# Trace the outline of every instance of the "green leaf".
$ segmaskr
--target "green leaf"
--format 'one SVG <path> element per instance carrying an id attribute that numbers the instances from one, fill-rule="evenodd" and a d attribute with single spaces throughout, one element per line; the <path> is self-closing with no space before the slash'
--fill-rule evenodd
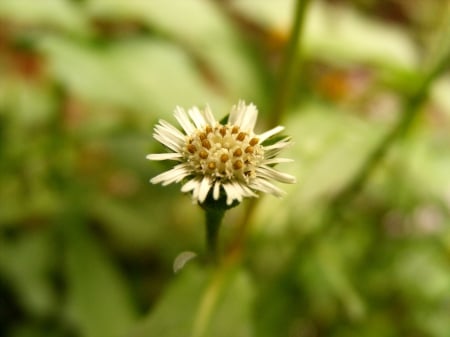
<path id="1" fill-rule="evenodd" d="M 226 285 L 220 302 L 216 309 L 215 313 L 204 336 L 227 337 L 231 335 L 237 337 L 249 337 L 253 336 L 252 310 L 253 296 L 254 295 L 253 286 L 249 277 L 243 270 L 237 270 Z"/>
<path id="2" fill-rule="evenodd" d="M 23 309 L 29 314 L 35 317 L 45 317 L 53 313 L 56 308 L 57 300 L 49 275 L 54 264 L 54 253 L 52 243 L 54 239 L 49 230 L 42 230 L 35 232 L 24 232 L 20 237 L 8 240 L 0 236 L 0 274 L 15 295 Z"/>
<path id="3" fill-rule="evenodd" d="M 9 20 L 13 20 L 22 24 L 49 24 L 66 30 L 72 32 L 83 33 L 87 31 L 87 23 L 78 8 L 71 1 L 61 0 L 42 0 L 38 2 L 31 0 L 4 0 L 0 2 L 0 18 Z"/>
<path id="4" fill-rule="evenodd" d="M 239 337 L 253 337 L 251 321 L 251 306 L 253 295 L 252 286 L 247 275 L 241 270 L 219 270 L 211 274 L 204 270 L 197 268 L 191 263 L 179 273 L 167 290 L 154 310 L 143 323 L 132 332 L 128 337 L 151 337 L 155 336 L 176 337 L 182 336 L 203 337 L 211 336 L 218 337 L 234 336 Z"/>
<path id="5" fill-rule="evenodd" d="M 73 228 L 67 228 L 66 275 L 67 279 L 68 303 L 68 311 L 69 317 L 80 332 L 80 336 L 87 337 L 118 337 L 128 330 L 135 320 L 135 311 L 131 303 L 129 291 L 126 281 L 117 266 L 113 264 L 111 258 L 90 233 L 79 223 L 64 224 Z"/>
<path id="6" fill-rule="evenodd" d="M 220 119 L 219 123 L 223 125 L 227 124 L 228 122 L 229 117 L 229 113 L 227 114 L 222 118 Z"/>
<path id="7" fill-rule="evenodd" d="M 147 127 L 155 118 L 159 118 L 164 115 L 170 116 L 176 105 L 187 107 L 198 104 L 202 105 L 208 103 L 217 108 L 224 104 L 223 100 L 210 88 L 195 68 L 194 62 L 188 58 L 183 50 L 172 44 L 158 40 L 146 39 L 131 40 L 101 49 L 81 45 L 67 39 L 48 37 L 41 41 L 40 47 L 48 58 L 49 66 L 53 76 L 61 82 L 63 86 L 76 95 L 92 104 L 115 107 L 138 112 L 139 124 Z M 98 114 L 103 112 L 94 110 L 92 113 Z"/>
<path id="8" fill-rule="evenodd" d="M 168 337 L 189 336 L 192 330 L 196 309 L 198 308 L 203 290 L 208 285 L 208 277 L 206 273 L 190 265 L 179 273 L 170 285 L 153 311 L 128 337 L 144 337 L 163 336 Z"/>
<path id="9" fill-rule="evenodd" d="M 368 62 L 394 69 L 411 71 L 417 68 L 419 57 L 418 51 L 407 31 L 397 26 L 382 22 L 361 13 L 350 6 L 342 5 L 330 5 L 323 1 L 311 1 L 308 11 L 304 31 L 304 51 L 308 56 L 313 57 L 325 58 L 328 62 L 340 62 L 344 61 L 357 62 Z M 265 1 L 253 0 L 237 1 L 232 1 L 234 7 L 242 13 L 263 26 L 273 31 L 278 35 L 287 39 L 292 19 L 293 0 L 269 0 Z"/>
<path id="10" fill-rule="evenodd" d="M 187 47 L 196 61 L 200 61 L 202 66 L 200 70 L 206 66 L 206 76 L 219 91 L 224 92 L 234 101 L 240 98 L 252 100 L 260 100 L 264 98 L 262 91 L 263 77 L 261 73 L 264 69 L 257 67 L 257 63 L 250 50 L 249 44 L 243 41 L 241 32 L 236 29 L 216 4 L 206 0 L 155 0 L 151 1 L 91 0 L 87 4 L 87 11 L 97 17 L 127 18 L 144 22 L 153 29 L 163 33 L 182 45 Z M 178 77 L 167 77 L 171 80 Z"/>

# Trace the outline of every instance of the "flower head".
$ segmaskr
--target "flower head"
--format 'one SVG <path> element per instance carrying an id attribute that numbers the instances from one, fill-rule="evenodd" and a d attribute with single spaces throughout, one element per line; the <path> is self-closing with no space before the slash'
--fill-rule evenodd
<path id="1" fill-rule="evenodd" d="M 225 194 L 227 206 L 240 201 L 245 197 L 257 197 L 257 192 L 269 193 L 278 196 L 284 195 L 282 191 L 271 182 L 295 183 L 295 177 L 275 170 L 272 165 L 292 160 L 276 157 L 291 142 L 288 136 L 271 143 L 268 139 L 282 131 L 284 127 L 278 126 L 261 134 L 255 134 L 254 129 L 258 112 L 256 106 L 252 104 L 246 105 L 244 101 L 239 101 L 231 110 L 227 122 L 222 124 L 217 121 L 208 106 L 202 111 L 195 107 L 189 109 L 186 114 L 184 109 L 177 107 L 174 114 L 184 132 L 161 119 L 154 129 L 154 138 L 172 152 L 146 155 L 149 160 L 173 160 L 179 163 L 169 170 L 151 179 L 152 183 L 166 185 L 183 181 L 182 192 L 192 192 L 193 200 L 203 204 L 209 195 L 216 201 Z"/>

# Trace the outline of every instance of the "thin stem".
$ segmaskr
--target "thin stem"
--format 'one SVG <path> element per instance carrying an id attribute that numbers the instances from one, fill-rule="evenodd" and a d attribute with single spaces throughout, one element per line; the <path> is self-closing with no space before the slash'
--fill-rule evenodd
<path id="1" fill-rule="evenodd" d="M 206 235 L 207 253 L 209 258 L 212 263 L 217 263 L 219 259 L 219 250 L 218 243 L 219 231 L 220 227 L 225 211 L 226 210 L 220 209 L 214 209 L 208 208 L 210 209 L 205 209 L 206 227 Z"/>
<path id="2" fill-rule="evenodd" d="M 294 18 L 289 41 L 286 47 L 283 61 L 276 95 L 274 99 L 274 104 L 270 122 L 271 125 L 277 125 L 285 111 L 290 101 L 298 72 L 300 62 L 299 51 L 301 44 L 302 33 L 304 25 L 304 21 L 306 10 L 309 0 L 297 0 L 294 14 Z"/>
<path id="3" fill-rule="evenodd" d="M 303 29 L 306 10 L 309 0 L 297 0 L 289 42 L 286 47 L 285 51 L 276 94 L 275 93 L 273 110 L 268 124 L 273 126 L 277 125 L 281 119 L 283 114 L 291 99 L 294 86 L 296 82 L 296 74 L 298 70 L 300 62 L 299 52 L 301 43 L 301 37 Z M 257 204 L 260 199 L 252 199 L 248 203 L 241 221 L 240 222 L 235 236 L 229 247 L 229 256 L 239 256 L 242 252 L 244 244 L 249 228 L 251 217 L 256 208 Z"/>

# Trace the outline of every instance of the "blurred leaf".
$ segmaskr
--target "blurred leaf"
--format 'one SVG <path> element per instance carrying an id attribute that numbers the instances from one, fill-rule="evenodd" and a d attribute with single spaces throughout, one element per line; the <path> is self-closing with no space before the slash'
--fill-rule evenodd
<path id="1" fill-rule="evenodd" d="M 423 330 L 429 335 L 435 337 L 447 337 L 450 330 L 450 322 L 448 319 L 449 312 L 448 305 L 444 303 L 428 307 L 423 306 L 424 308 L 419 309 L 417 313 L 415 318 Z"/>
<path id="2" fill-rule="evenodd" d="M 329 243 L 323 243 L 318 249 L 317 253 L 318 263 L 323 274 L 322 274 L 333 291 L 334 295 L 338 297 L 342 303 L 349 317 L 354 320 L 359 320 L 365 316 L 365 304 L 351 282 L 349 276 L 349 271 L 344 268 L 344 261 L 341 261 L 343 255 L 339 253 L 339 248 L 333 246 Z"/>
<path id="3" fill-rule="evenodd" d="M 224 104 L 222 100 L 207 83 L 196 69 L 194 64 L 181 49 L 174 45 L 157 40 L 155 41 L 139 41 L 127 43 L 113 51 L 111 55 L 113 66 L 118 72 L 118 81 L 123 80 L 130 86 L 129 90 L 135 94 L 142 107 L 164 112 L 158 116 L 171 114 L 177 104 L 186 108 L 196 104 L 202 107 L 209 102 L 213 106 Z"/>
<path id="4" fill-rule="evenodd" d="M 438 203 L 448 210 L 450 210 L 450 169 L 450 140 L 440 132 L 431 130 L 419 124 L 414 131 L 414 136 L 411 136 L 403 142 L 394 147 L 392 153 L 386 160 L 385 170 L 379 176 L 377 182 L 379 189 L 382 182 L 384 188 L 390 192 L 383 197 L 394 202 L 398 201 L 398 195 L 391 190 L 394 182 L 399 184 L 403 188 L 399 191 L 407 191 L 410 202 L 417 202 L 417 199 L 433 200 L 433 203 Z M 413 180 L 414 184 L 409 183 Z M 399 190 L 397 185 L 396 191 Z M 444 134 L 447 132 L 442 130 Z"/>
<path id="5" fill-rule="evenodd" d="M 448 121 L 450 118 L 450 95 L 446 94 L 450 91 L 450 74 L 441 78 L 435 82 L 432 88 L 431 92 L 431 96 L 433 100 L 442 110 L 442 111 L 446 116 Z"/>
<path id="6" fill-rule="evenodd" d="M 221 104 L 221 99 L 206 84 L 195 70 L 194 66 L 181 49 L 161 40 L 135 40 L 102 49 L 83 46 L 72 41 L 59 38 L 45 38 L 41 44 L 42 51 L 47 55 L 53 76 L 71 91 L 78 95 L 83 99 L 106 105 L 122 107 L 139 113 L 139 123 L 146 127 L 157 117 L 170 114 L 176 105 L 187 106 L 198 104 L 203 105 L 210 101 L 213 106 Z"/>
<path id="7" fill-rule="evenodd" d="M 415 300 L 423 299 L 427 302 L 441 301 L 450 300 L 450 275 L 448 271 L 450 264 L 445 260 L 440 252 L 428 246 L 424 246 L 419 249 L 412 247 L 397 256 L 394 265 L 398 286 L 408 293 L 407 295 Z"/>
<path id="8" fill-rule="evenodd" d="M 227 337 L 231 335 L 238 337 L 249 337 L 254 336 L 253 331 L 253 307 L 254 285 L 245 271 L 238 270 L 233 272 L 227 285 L 225 285 L 224 290 L 217 308 L 206 332 L 205 336 Z"/>
<path id="9" fill-rule="evenodd" d="M 8 114 L 10 118 L 14 121 L 13 125 L 21 128 L 26 127 L 35 127 L 44 125 L 54 118 L 55 104 L 55 100 L 49 87 L 45 85 L 36 85 L 12 76 L 3 76 L 0 79 L 0 114 Z"/>
<path id="10" fill-rule="evenodd" d="M 390 25 L 386 22 L 376 21 L 349 7 L 337 7 L 327 6 L 322 2 L 316 1 L 312 7 L 306 28 L 305 39 L 306 50 L 315 55 L 321 55 L 327 58 L 334 57 L 360 62 L 370 62 L 379 65 L 400 70 L 415 71 L 418 65 L 419 57 L 418 52 L 407 32 L 398 26 Z"/>
<path id="11" fill-rule="evenodd" d="M 75 6 L 73 2 L 65 0 L 41 0 L 37 2 L 32 0 L 4 0 L 0 2 L 0 18 L 17 22 L 24 24 L 44 25 L 47 24 L 53 25 L 71 32 L 84 33 L 87 29 L 87 25 L 77 6 Z"/>
<path id="12" fill-rule="evenodd" d="M 164 0 L 150 1 L 136 0 L 130 1 L 112 0 L 89 0 L 87 6 L 88 10 L 92 15 L 119 18 L 129 18 L 142 20 L 153 28 L 166 34 L 177 41 L 189 51 L 193 53 L 195 58 L 206 64 L 205 75 L 211 80 L 211 84 L 220 92 L 224 92 L 230 96 L 231 101 L 241 98 L 252 100 L 263 100 L 262 75 L 263 68 L 257 68 L 254 57 L 250 52 L 250 46 L 243 41 L 241 33 L 235 28 L 216 4 L 206 0 Z"/>
<path id="13" fill-rule="evenodd" d="M 53 327 L 49 328 L 42 325 L 37 324 L 34 322 L 27 324 L 29 323 L 18 325 L 20 326 L 15 326 L 12 330 L 8 335 L 8 337 L 60 337 L 65 334 L 60 332 L 62 331 L 58 331 L 58 327 Z"/>
<path id="14" fill-rule="evenodd" d="M 157 306 L 147 319 L 129 336 L 134 337 L 150 337 L 154 336 L 177 337 L 181 336 L 204 337 L 208 336 L 221 337 L 233 336 L 240 337 L 248 337 L 253 336 L 251 325 L 251 312 L 252 288 L 247 275 L 241 270 L 227 271 L 227 275 L 220 271 L 215 274 L 210 275 L 190 264 L 179 273 L 177 277 L 169 287 Z"/>
<path id="15" fill-rule="evenodd" d="M 52 244 L 54 238 L 49 230 L 41 230 L 34 232 L 25 232 L 20 236 L 13 240 L 8 240 L 2 236 L 0 239 L 0 274 L 3 278 L 13 290 L 24 310 L 29 314 L 33 316 L 42 318 L 47 317 L 54 312 L 57 301 L 50 275 L 55 261 L 54 248 Z"/>
<path id="16" fill-rule="evenodd" d="M 208 275 L 204 272 L 190 265 L 177 275 L 164 294 L 155 308 L 133 332 L 126 336 L 133 337 L 143 337 L 164 336 L 168 337 L 189 336 L 193 326 L 194 317 L 200 302 L 202 293 L 208 283 Z"/>
<path id="17" fill-rule="evenodd" d="M 406 31 L 399 26 L 390 25 L 386 22 L 381 22 L 367 16 L 346 5 L 331 5 L 323 1 L 311 1 L 307 14 L 304 37 L 304 51 L 309 57 L 323 59 L 333 63 L 343 61 L 372 63 L 400 71 L 415 71 L 418 64 L 418 52 L 412 40 Z M 294 5 L 294 0 L 268 0 L 264 1 L 252 0 L 234 0 L 233 6 L 249 17 L 263 26 L 273 31 L 273 35 L 280 35 L 287 41 Z"/>
<path id="18" fill-rule="evenodd" d="M 275 199 L 269 196 L 260 202 L 256 216 L 256 222 L 264 224 L 264 231 L 271 233 L 283 231 L 284 226 L 288 225 L 287 218 L 296 219 L 301 215 L 302 219 L 306 214 L 319 211 L 319 205 L 324 205 L 324 201 L 339 191 L 351 179 L 364 161 L 371 148 L 375 145 L 385 131 L 386 125 L 371 123 L 343 111 L 335 109 L 319 102 L 312 101 L 297 109 L 297 113 L 290 116 L 285 120 L 286 134 L 292 134 L 294 145 L 282 154 L 288 158 L 292 158 L 296 161 L 282 169 L 297 177 L 297 184 L 282 187 L 289 193 L 284 199 Z M 303 221 L 302 226 L 307 224 Z"/>
<path id="19" fill-rule="evenodd" d="M 135 310 L 132 305 L 128 286 L 123 274 L 120 273 L 116 266 L 108 255 L 95 239 L 80 223 L 73 222 L 69 224 L 63 224 L 72 227 L 66 229 L 68 234 L 66 238 L 67 242 L 66 265 L 67 270 L 68 302 L 68 312 L 69 316 L 83 337 L 120 337 L 135 322 Z"/>
<path id="20" fill-rule="evenodd" d="M 123 245 L 129 249 L 135 248 L 142 249 L 145 247 L 153 247 L 160 240 L 161 220 L 158 215 L 151 217 L 151 213 L 155 213 L 152 207 L 153 212 L 144 211 L 142 206 L 138 207 L 119 202 L 115 199 L 101 196 L 97 196 L 94 200 L 90 211 L 92 216 L 100 221 L 102 225 L 107 232 L 119 245 Z"/>

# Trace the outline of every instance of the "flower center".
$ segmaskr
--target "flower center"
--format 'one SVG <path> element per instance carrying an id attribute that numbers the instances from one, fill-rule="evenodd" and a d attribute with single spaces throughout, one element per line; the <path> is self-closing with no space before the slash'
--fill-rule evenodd
<path id="1" fill-rule="evenodd" d="M 242 132 L 238 126 L 226 125 L 219 124 L 213 127 L 209 125 L 205 126 L 186 138 L 186 143 L 184 149 L 184 155 L 186 160 L 197 174 L 208 175 L 214 179 L 225 180 L 238 179 L 247 181 L 256 176 L 255 170 L 264 158 L 264 152 L 263 147 L 259 144 L 259 140 L 254 134 L 250 133 Z"/>

